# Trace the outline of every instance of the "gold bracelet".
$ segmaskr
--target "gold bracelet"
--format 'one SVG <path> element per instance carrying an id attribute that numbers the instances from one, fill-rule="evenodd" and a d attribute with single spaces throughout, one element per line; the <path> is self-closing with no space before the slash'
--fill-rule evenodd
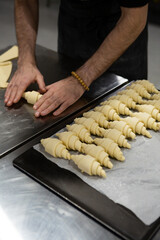
<path id="1" fill-rule="evenodd" d="M 76 72 L 72 71 L 71 74 L 74 78 L 76 78 L 85 89 L 85 90 L 89 91 L 89 88 L 85 83 Z"/>

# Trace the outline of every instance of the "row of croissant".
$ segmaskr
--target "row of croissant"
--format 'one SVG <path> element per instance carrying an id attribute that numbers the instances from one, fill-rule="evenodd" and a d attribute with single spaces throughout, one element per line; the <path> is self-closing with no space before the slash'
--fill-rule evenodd
<path id="1" fill-rule="evenodd" d="M 147 80 L 139 80 L 129 86 L 124 90 L 118 93 L 118 95 L 110 98 L 102 103 L 91 111 L 83 113 L 83 117 L 77 118 L 75 119 L 73 124 L 65 126 L 68 131 L 61 132 L 56 134 L 57 138 L 50 138 L 42 139 L 41 142 L 47 152 L 53 156 L 73 160 L 80 170 L 91 175 L 98 175 L 106 178 L 106 173 L 102 167 L 103 166 L 111 169 L 113 165 L 109 158 L 109 156 L 123 162 L 125 159 L 120 147 L 131 148 L 131 147 L 126 138 L 135 139 L 136 135 L 134 134 L 141 134 L 151 139 L 151 135 L 146 128 L 152 129 L 156 131 L 160 130 L 160 115 L 159 111 L 155 106 L 150 104 L 150 101 L 158 102 L 159 100 L 153 98 L 160 95 L 159 91 L 154 86 L 154 85 Z M 70 154 L 69 150 L 74 150 L 79 152 L 81 154 Z M 126 117 L 121 117 L 121 115 L 129 115 Z M 91 135 L 97 136 L 94 139 Z"/>

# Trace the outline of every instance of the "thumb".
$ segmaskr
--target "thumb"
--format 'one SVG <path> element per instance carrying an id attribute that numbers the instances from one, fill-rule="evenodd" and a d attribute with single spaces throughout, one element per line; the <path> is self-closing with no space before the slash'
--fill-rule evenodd
<path id="1" fill-rule="evenodd" d="M 46 92 L 46 88 L 43 76 L 42 75 L 38 75 L 36 81 L 37 79 L 37 81 L 39 88 L 43 93 Z"/>

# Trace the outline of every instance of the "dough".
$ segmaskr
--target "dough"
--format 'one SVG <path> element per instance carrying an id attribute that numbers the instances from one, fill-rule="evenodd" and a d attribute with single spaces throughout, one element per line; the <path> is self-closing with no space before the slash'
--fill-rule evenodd
<path id="1" fill-rule="evenodd" d="M 35 91 L 26 91 L 28 92 L 24 92 L 22 97 L 26 99 L 29 104 L 33 104 L 34 105 L 42 96 L 39 92 Z"/>
<path id="2" fill-rule="evenodd" d="M 143 101 L 142 97 L 134 90 L 132 89 L 127 89 L 123 90 L 119 92 L 118 91 L 118 95 L 123 95 L 124 94 L 129 96 L 137 103 L 141 104 Z"/>
<path id="3" fill-rule="evenodd" d="M 120 101 L 115 99 L 113 100 L 108 100 L 101 103 L 101 105 L 107 105 L 107 104 L 114 108 L 118 114 L 127 115 L 131 115 L 132 113 L 127 106 Z"/>
<path id="4" fill-rule="evenodd" d="M 149 99 L 151 98 L 151 96 L 143 86 L 144 85 L 139 84 L 135 82 L 136 83 L 132 83 L 129 87 L 128 85 L 127 89 L 133 89 L 134 90 L 142 97 Z"/>
<path id="5" fill-rule="evenodd" d="M 123 94 L 122 95 L 118 95 L 110 97 L 109 100 L 113 100 L 116 99 L 122 102 L 123 103 L 129 108 L 135 109 L 136 105 L 136 104 L 135 100 L 134 102 L 132 98 L 127 95 Z"/>
<path id="6" fill-rule="evenodd" d="M 1 55 L 0 56 L 0 62 L 4 62 L 18 57 L 18 47 L 16 46 L 14 46 L 12 47 L 4 53 Z"/>
<path id="7" fill-rule="evenodd" d="M 107 120 L 120 120 L 120 118 L 118 114 L 116 112 L 114 108 L 108 105 L 103 105 L 105 106 L 99 106 L 94 108 L 94 111 L 98 112 L 102 112 L 105 116 Z"/>
<path id="8" fill-rule="evenodd" d="M 91 134 L 99 136 L 102 136 L 101 129 L 95 121 L 94 119 L 90 118 L 80 117 L 82 118 L 77 118 L 73 121 L 75 121 L 75 123 L 84 125 L 89 131 Z"/>
<path id="9" fill-rule="evenodd" d="M 97 175 L 105 178 L 106 176 L 106 174 L 102 167 L 101 167 L 99 162 L 96 161 L 93 157 L 88 155 L 84 155 L 80 154 L 81 155 L 71 155 L 71 158 L 81 171 L 89 174 L 90 175 Z"/>
<path id="10" fill-rule="evenodd" d="M 55 157 L 64 158 L 70 160 L 70 154 L 66 148 L 65 145 L 63 145 L 62 141 L 59 140 L 55 138 L 45 138 L 47 139 L 43 139 L 42 138 L 41 143 L 45 149 L 45 151 Z"/>
<path id="11" fill-rule="evenodd" d="M 86 111 L 83 115 L 84 117 L 89 118 L 93 118 L 99 125 L 100 126 L 106 128 L 108 127 L 108 122 L 105 117 L 103 113 L 99 112 L 91 111 L 87 112 Z"/>
<path id="12" fill-rule="evenodd" d="M 154 100 L 160 100 L 160 93 L 159 93 L 152 95 L 151 99 Z"/>
<path id="13" fill-rule="evenodd" d="M 95 144 L 88 144 L 82 143 L 82 152 L 89 155 L 93 157 L 102 165 L 111 169 L 113 166 L 113 165 L 110 160 L 107 153 L 105 152 L 103 147 L 94 145 Z"/>
<path id="14" fill-rule="evenodd" d="M 157 108 L 156 110 L 156 107 L 152 105 L 148 105 L 144 104 L 145 105 L 137 105 L 136 108 L 139 112 L 147 112 L 148 113 L 154 118 L 158 121 L 160 121 L 160 114 L 158 110 Z"/>
<path id="15" fill-rule="evenodd" d="M 90 132 L 86 129 L 84 125 L 80 124 L 75 124 L 71 125 L 67 125 L 66 127 L 68 131 L 71 131 L 75 133 L 79 138 L 82 142 L 91 143 L 93 142 L 93 140 L 90 135 Z"/>
<path id="16" fill-rule="evenodd" d="M 152 118 L 150 114 L 145 112 L 136 112 L 132 114 L 133 116 L 138 118 L 139 120 L 143 122 L 145 127 L 151 129 L 155 130 L 156 131 L 160 129 L 160 123 L 157 123 L 154 118 Z"/>
<path id="17" fill-rule="evenodd" d="M 128 124 L 123 121 L 112 121 L 114 122 L 109 122 L 109 128 L 116 129 L 122 132 L 123 135 L 128 138 L 135 139 L 136 135 L 132 132 L 132 130 L 129 126 Z"/>
<path id="18" fill-rule="evenodd" d="M 10 76 L 12 69 L 12 62 L 8 61 L 9 62 L 1 63 L 0 64 L 0 88 L 5 88 L 9 85 L 8 84 L 7 82 Z"/>
<path id="19" fill-rule="evenodd" d="M 78 137 L 75 134 L 75 133 L 68 131 L 70 132 L 65 132 L 57 133 L 56 135 L 63 143 L 66 147 L 67 149 L 72 150 L 76 150 L 80 152 L 81 152 L 81 147 L 82 143 L 80 142 Z"/>
<path id="20" fill-rule="evenodd" d="M 149 138 L 153 137 L 151 135 L 146 129 L 143 123 L 136 117 L 128 117 L 121 119 L 126 122 L 131 128 L 134 133 L 142 134 L 143 135 L 148 137 Z"/>
<path id="21" fill-rule="evenodd" d="M 103 147 L 108 154 L 112 157 L 120 161 L 124 161 L 125 160 L 125 156 L 124 158 L 123 154 L 117 144 L 112 140 L 108 138 L 95 138 L 94 141 L 95 144 Z"/>
<path id="22" fill-rule="evenodd" d="M 143 80 L 145 79 L 136 81 L 138 83 L 144 86 L 149 93 L 158 93 L 159 91 L 155 88 L 154 84 L 150 82 L 147 80 Z"/>
<path id="23" fill-rule="evenodd" d="M 113 141 L 117 143 L 120 147 L 131 148 L 131 145 L 129 144 L 124 136 L 123 134 L 122 136 L 122 132 L 116 129 L 106 129 L 108 130 L 104 130 L 102 131 L 103 137 L 112 139 Z"/>

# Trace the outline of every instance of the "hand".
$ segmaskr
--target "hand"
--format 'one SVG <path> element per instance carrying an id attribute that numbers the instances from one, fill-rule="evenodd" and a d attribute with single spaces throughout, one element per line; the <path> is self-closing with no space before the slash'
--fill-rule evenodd
<path id="1" fill-rule="evenodd" d="M 21 98 L 23 93 L 30 84 L 36 81 L 38 83 L 39 87 L 39 88 L 42 92 L 46 92 L 45 84 L 44 81 L 43 77 L 35 65 L 31 64 L 27 64 L 25 65 L 19 66 L 13 77 L 8 85 L 5 95 L 5 103 L 7 106 L 11 106 L 13 103 L 17 103 L 20 99 Z"/>
<path id="2" fill-rule="evenodd" d="M 35 115 L 37 117 L 46 115 L 53 111 L 54 111 L 53 115 L 55 116 L 58 115 L 75 102 L 81 97 L 85 90 L 84 89 L 78 81 L 72 77 L 68 77 L 68 78 L 61 80 L 46 87 L 47 91 L 39 100 L 33 107 L 36 110 Z M 57 109 L 56 110 L 56 111 L 53 110 Z"/>

